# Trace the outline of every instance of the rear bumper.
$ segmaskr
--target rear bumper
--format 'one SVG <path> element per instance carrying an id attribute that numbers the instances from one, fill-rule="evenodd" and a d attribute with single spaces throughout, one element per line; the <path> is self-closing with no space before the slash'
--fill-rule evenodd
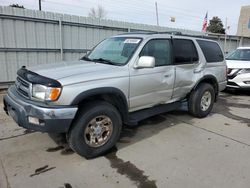
<path id="1" fill-rule="evenodd" d="M 7 114 L 11 116 L 18 125 L 25 128 L 39 131 L 44 132 L 51 132 L 60 133 L 67 132 L 74 118 L 77 111 L 77 107 L 43 107 L 35 105 L 24 100 L 16 93 L 14 87 L 10 87 L 6 96 L 4 96 L 4 109 Z M 39 119 L 39 124 L 34 124 L 28 121 L 28 118 L 31 117 Z"/>
<path id="2" fill-rule="evenodd" d="M 219 91 L 223 91 L 226 87 L 227 83 L 227 81 L 223 81 L 225 82 L 220 82 L 218 86 L 219 88 L 218 89 Z"/>

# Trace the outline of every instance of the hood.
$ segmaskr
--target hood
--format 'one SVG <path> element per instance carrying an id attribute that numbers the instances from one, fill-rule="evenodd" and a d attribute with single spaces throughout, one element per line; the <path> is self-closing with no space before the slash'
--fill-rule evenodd
<path id="1" fill-rule="evenodd" d="M 78 61 L 64 62 L 49 64 L 38 65 L 38 66 L 28 68 L 29 70 L 45 77 L 57 80 L 63 85 L 86 81 L 94 80 L 99 79 L 103 79 L 116 76 L 120 77 L 122 76 L 126 76 L 128 75 L 127 66 L 118 66 L 98 63 L 87 61 L 80 60 Z"/>
<path id="2" fill-rule="evenodd" d="M 233 60 L 226 60 L 227 66 L 228 68 L 233 69 L 247 69 L 245 68 L 249 69 L 250 67 L 250 61 Z"/>

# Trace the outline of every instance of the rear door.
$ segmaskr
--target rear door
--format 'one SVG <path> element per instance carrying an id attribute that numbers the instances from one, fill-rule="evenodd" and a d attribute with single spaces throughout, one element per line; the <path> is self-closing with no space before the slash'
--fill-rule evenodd
<path id="1" fill-rule="evenodd" d="M 197 71 L 197 69 L 199 65 L 199 58 L 197 50 L 193 40 L 189 39 L 173 39 L 173 52 L 174 56 L 173 60 L 175 67 L 176 76 L 175 81 L 173 95 L 173 99 L 177 100 L 182 98 L 186 96 L 190 91 L 194 85 L 201 75 L 201 71 Z"/>
<path id="2" fill-rule="evenodd" d="M 172 50 L 171 39 L 153 39 L 148 41 L 140 52 L 139 56 L 151 56 L 155 58 L 155 68 L 150 68 L 136 69 L 134 68 L 130 69 L 130 111 L 132 111 L 156 105 L 156 104 L 165 103 L 170 100 L 172 95 L 173 89 L 174 80 L 175 76 L 174 67 L 172 64 Z"/>

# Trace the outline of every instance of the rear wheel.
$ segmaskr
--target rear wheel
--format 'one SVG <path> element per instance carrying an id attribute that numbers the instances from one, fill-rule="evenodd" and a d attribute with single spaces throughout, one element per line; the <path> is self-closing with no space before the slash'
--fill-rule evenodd
<path id="1" fill-rule="evenodd" d="M 78 114 L 76 120 L 73 124 L 73 126 L 69 133 L 69 143 L 72 149 L 78 154 L 87 158 L 91 158 L 96 157 L 106 152 L 114 146 L 119 138 L 121 130 L 122 124 L 121 118 L 119 113 L 114 106 L 108 103 L 99 101 L 101 102 L 96 102 L 90 103 L 83 108 Z"/>
<path id="2" fill-rule="evenodd" d="M 215 98 L 215 92 L 213 86 L 207 83 L 203 83 L 197 88 L 191 92 L 188 103 L 188 107 L 189 113 L 196 117 L 202 118 L 207 116 L 211 111 L 212 110 Z"/>

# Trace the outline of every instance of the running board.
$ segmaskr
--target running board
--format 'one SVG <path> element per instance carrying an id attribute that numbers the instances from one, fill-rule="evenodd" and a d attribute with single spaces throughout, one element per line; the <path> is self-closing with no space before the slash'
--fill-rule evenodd
<path id="1" fill-rule="evenodd" d="M 149 108 L 141 110 L 134 112 L 129 113 L 129 120 L 128 124 L 131 126 L 136 126 L 138 123 L 140 121 L 147 118 L 154 116 L 158 114 L 164 113 L 175 110 L 176 109 L 182 106 L 182 102 L 178 101 L 179 102 L 175 102 L 167 104 L 163 104 L 159 105 Z"/>

